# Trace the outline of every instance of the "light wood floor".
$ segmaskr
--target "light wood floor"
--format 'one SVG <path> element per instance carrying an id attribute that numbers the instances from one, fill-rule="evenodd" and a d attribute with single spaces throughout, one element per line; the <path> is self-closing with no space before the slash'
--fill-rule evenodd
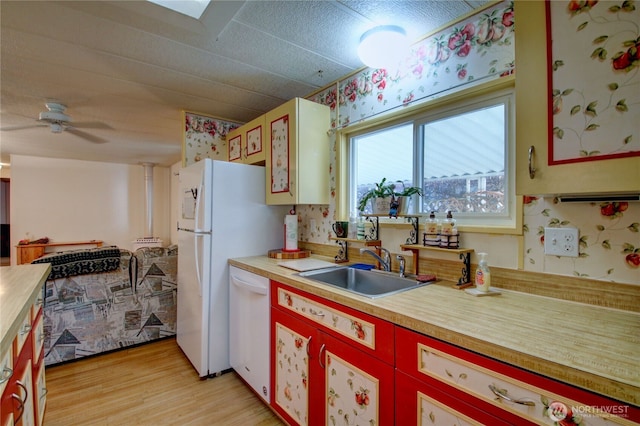
<path id="1" fill-rule="evenodd" d="M 64 365 L 50 367 L 46 369 L 47 405 L 44 420 L 45 426 L 108 425 L 126 426 L 131 425 L 191 425 L 260 426 L 283 425 L 279 418 L 243 383 L 235 373 L 228 373 L 213 379 L 201 380 L 172 338 Z"/>

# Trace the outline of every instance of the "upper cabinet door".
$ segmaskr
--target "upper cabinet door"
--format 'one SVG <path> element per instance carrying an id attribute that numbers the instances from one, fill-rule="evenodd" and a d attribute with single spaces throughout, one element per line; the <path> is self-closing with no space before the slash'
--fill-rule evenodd
<path id="1" fill-rule="evenodd" d="M 266 137 L 265 116 L 263 115 L 242 126 L 243 132 L 243 154 L 244 162 L 248 164 L 254 164 L 261 165 L 265 163 L 266 153 L 265 143 Z"/>
<path id="2" fill-rule="evenodd" d="M 552 165 L 549 165 L 550 129 L 550 89 L 548 83 L 547 30 L 547 22 L 544 2 L 515 1 L 515 15 L 521 17 L 516 26 L 516 159 L 516 191 L 518 195 L 543 195 L 636 192 L 640 190 L 640 157 L 630 157 Z M 577 78 L 589 80 L 590 76 L 582 74 Z"/>
<path id="3" fill-rule="evenodd" d="M 246 164 L 260 165 L 264 165 L 266 152 L 265 146 L 265 116 L 263 115 L 229 132 L 227 136 L 228 146 L 228 160 L 231 162 L 238 162 Z"/>
<path id="4" fill-rule="evenodd" d="M 233 162 L 242 162 L 242 138 L 243 140 L 242 131 L 242 126 L 229 132 L 227 136 L 228 150 L 228 161 Z"/>
<path id="5" fill-rule="evenodd" d="M 316 204 L 329 204 L 329 137 L 327 133 L 330 127 L 329 107 L 299 98 L 295 98 L 267 113 L 266 118 L 268 148 L 266 152 L 266 192 L 267 204 L 275 205 Z"/>

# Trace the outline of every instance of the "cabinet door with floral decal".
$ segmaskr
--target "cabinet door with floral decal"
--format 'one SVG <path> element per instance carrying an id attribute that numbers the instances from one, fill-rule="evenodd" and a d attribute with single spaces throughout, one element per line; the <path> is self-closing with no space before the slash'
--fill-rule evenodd
<path id="1" fill-rule="evenodd" d="M 264 165 L 266 157 L 266 145 L 265 147 L 266 134 L 265 115 L 263 115 L 249 122 L 243 126 L 243 162 L 247 164 L 260 165 Z"/>
<path id="2" fill-rule="evenodd" d="M 295 102 L 288 102 L 266 113 L 267 136 L 269 144 L 266 157 L 266 190 L 267 204 L 296 204 L 297 176 L 297 107 Z"/>
<path id="3" fill-rule="evenodd" d="M 311 367 L 313 362 L 317 362 L 317 356 L 314 356 L 313 351 L 318 351 L 318 333 L 316 329 L 307 323 L 291 316 L 276 309 L 272 309 L 272 358 L 272 374 L 271 381 L 272 407 L 291 424 L 302 425 L 316 424 L 315 420 L 318 416 L 318 398 L 312 398 L 313 394 L 310 390 L 314 379 Z M 316 409 L 310 407 L 310 401 L 316 401 Z"/>
<path id="4" fill-rule="evenodd" d="M 406 426 L 436 426 L 440 425 L 473 426 L 485 425 L 504 426 L 516 424 L 522 425 L 531 424 L 526 422 L 510 423 L 500 419 L 474 406 L 472 401 L 465 400 L 465 397 L 451 392 L 447 389 L 436 386 L 431 386 L 425 382 L 414 378 L 399 370 L 395 374 L 395 384 L 396 392 L 395 399 L 396 405 L 395 409 L 396 413 L 395 424 Z"/>
<path id="5" fill-rule="evenodd" d="M 322 333 L 323 350 L 320 355 L 321 361 L 320 365 L 324 368 L 324 399 L 326 403 L 325 420 L 322 424 L 334 425 L 341 424 L 368 426 L 373 425 L 387 425 L 394 424 L 394 368 L 342 341 Z"/>

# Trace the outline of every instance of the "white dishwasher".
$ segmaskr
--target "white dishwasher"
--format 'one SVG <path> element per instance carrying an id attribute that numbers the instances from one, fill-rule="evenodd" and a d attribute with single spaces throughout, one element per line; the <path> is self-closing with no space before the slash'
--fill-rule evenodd
<path id="1" fill-rule="evenodd" d="M 230 265 L 229 277 L 230 285 L 230 365 L 266 402 L 270 403 L 270 302 L 270 286 L 269 279 Z"/>

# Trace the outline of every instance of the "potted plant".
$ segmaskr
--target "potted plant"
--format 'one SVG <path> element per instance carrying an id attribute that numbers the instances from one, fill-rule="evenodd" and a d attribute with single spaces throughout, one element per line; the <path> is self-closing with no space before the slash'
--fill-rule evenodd
<path id="1" fill-rule="evenodd" d="M 365 193 L 359 201 L 358 207 L 359 211 L 364 212 L 368 202 L 371 202 L 371 206 L 373 214 L 388 214 L 394 193 L 395 184 L 391 183 L 387 183 L 386 178 L 382 178 L 381 182 L 375 184 L 375 187 Z"/>
<path id="2" fill-rule="evenodd" d="M 403 186 L 401 191 L 397 190 L 398 185 L 392 184 L 393 193 L 393 197 L 397 204 L 397 210 L 394 214 L 407 214 L 409 207 L 410 197 L 417 194 L 417 195 L 422 196 L 423 194 L 421 188 L 416 186 L 406 187 L 402 181 L 399 180 L 395 182 Z M 390 212 L 391 215 L 394 212 Z"/>

